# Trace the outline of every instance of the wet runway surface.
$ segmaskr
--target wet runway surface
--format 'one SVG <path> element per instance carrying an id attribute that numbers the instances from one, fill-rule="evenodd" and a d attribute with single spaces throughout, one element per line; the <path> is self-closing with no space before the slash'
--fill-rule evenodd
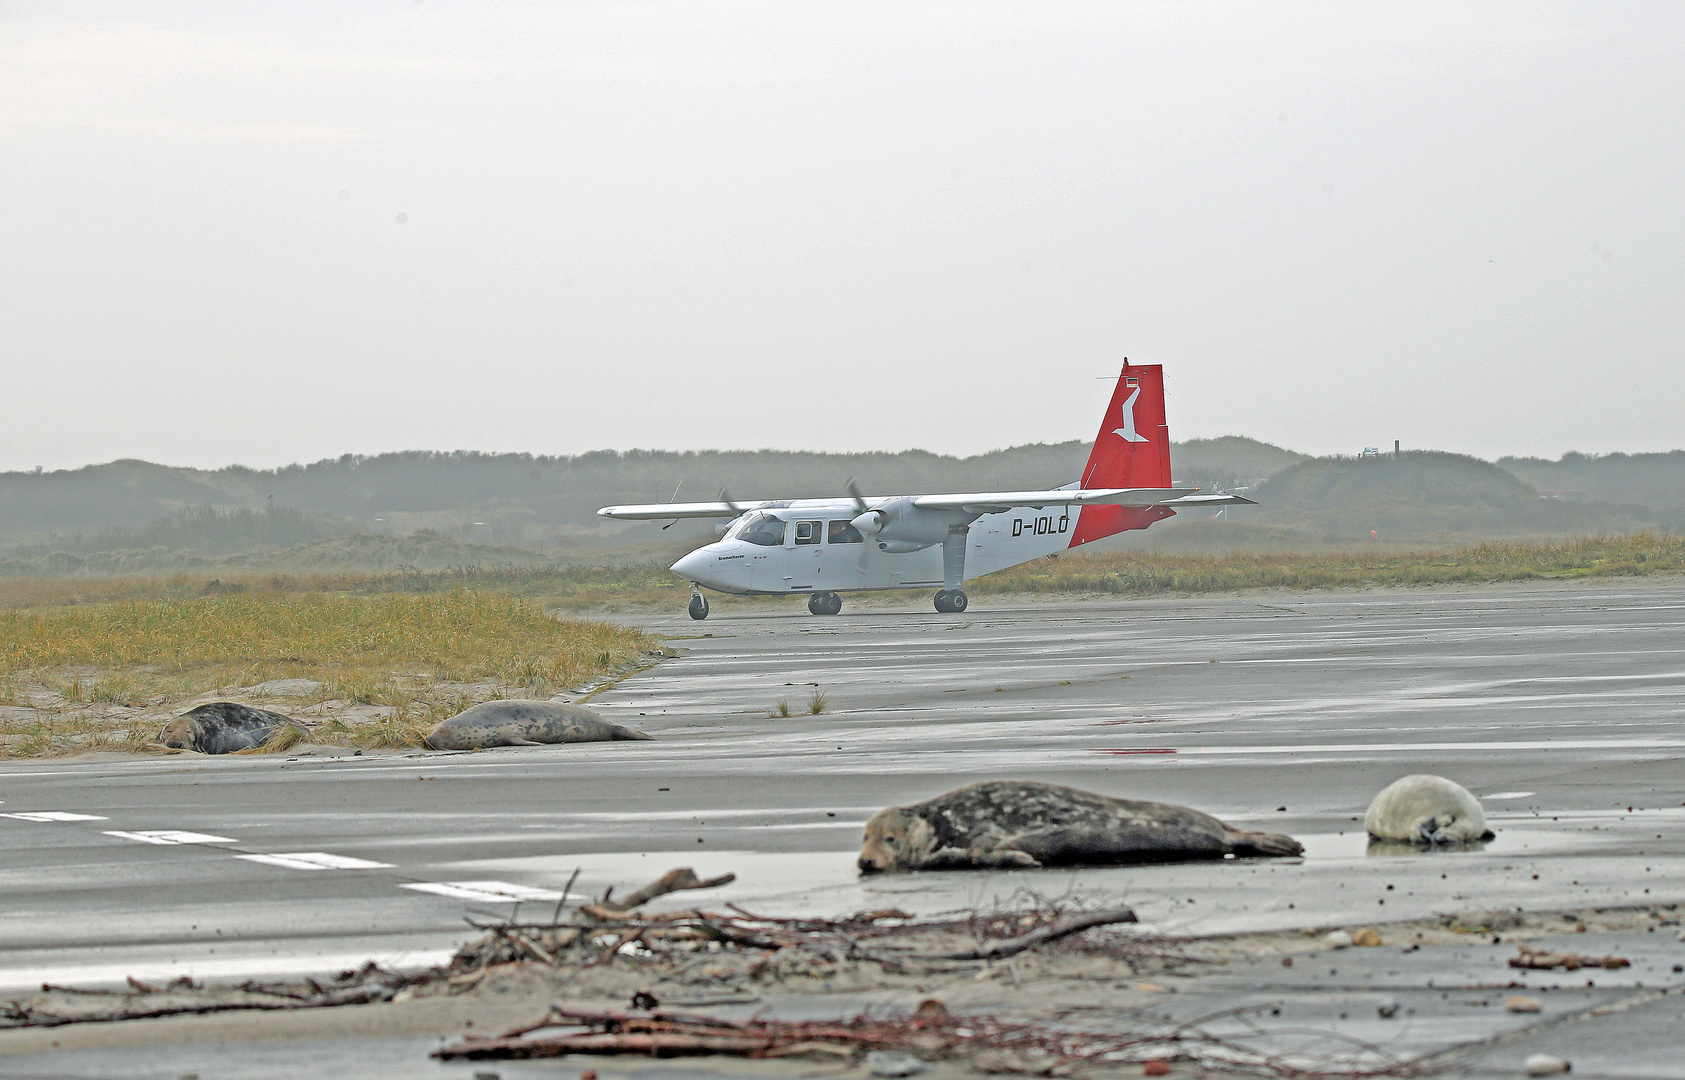
<path id="1" fill-rule="evenodd" d="M 1685 889 L 1685 585 L 1618 583 L 1046 605 L 985 598 L 963 615 L 877 610 L 823 618 L 792 612 L 642 620 L 681 654 L 601 694 L 592 704 L 660 741 L 355 758 L 170 758 L 123 762 L 17 762 L 1 765 L 0 984 L 10 987 L 189 973 L 202 976 L 329 970 L 363 961 L 434 963 L 467 936 L 465 913 L 508 914 L 515 901 L 552 907 L 576 867 L 579 893 L 636 885 L 680 864 L 740 878 L 710 898 L 771 910 L 835 913 L 882 905 L 929 911 L 975 904 L 1020 888 L 1122 893 L 1150 924 L 1188 933 L 1380 922 L 1467 910 L 1680 903 Z M 859 826 L 878 807 L 922 799 L 971 780 L 1006 776 L 1054 781 L 1125 796 L 1186 803 L 1239 825 L 1289 832 L 1307 845 L 1304 860 L 1094 870 L 856 877 Z M 1420 770 L 1451 776 L 1481 796 L 1499 838 L 1480 852 L 1370 855 L 1359 820 L 1371 796 L 1395 777 Z"/>

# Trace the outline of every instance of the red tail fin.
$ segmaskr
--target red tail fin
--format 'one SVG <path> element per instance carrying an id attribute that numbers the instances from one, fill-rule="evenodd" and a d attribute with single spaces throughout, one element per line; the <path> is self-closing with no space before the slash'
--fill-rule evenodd
<path id="1" fill-rule="evenodd" d="M 1165 416 L 1162 365 L 1131 366 L 1126 361 L 1079 484 L 1084 488 L 1167 488 L 1172 486 L 1168 431 Z M 1070 545 L 1074 547 L 1121 531 L 1144 528 L 1175 513 L 1164 507 L 1138 508 L 1104 505 L 1083 506 Z"/>
<path id="2" fill-rule="evenodd" d="M 1172 482 L 1164 399 L 1162 365 L 1129 366 L 1126 362 L 1080 481 L 1082 488 L 1169 488 Z"/>

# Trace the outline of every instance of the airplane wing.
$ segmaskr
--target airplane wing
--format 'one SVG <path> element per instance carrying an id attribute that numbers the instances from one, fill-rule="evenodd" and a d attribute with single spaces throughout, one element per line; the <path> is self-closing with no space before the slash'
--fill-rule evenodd
<path id="1" fill-rule="evenodd" d="M 1016 507 L 1103 504 L 1182 507 L 1218 505 L 1255 505 L 1252 501 L 1236 495 L 1198 493 L 1198 488 L 1077 489 L 1065 488 L 1056 490 L 919 495 L 911 497 L 914 506 L 929 509 L 954 509 L 980 513 L 999 512 Z M 621 520 L 667 520 L 685 518 L 732 518 L 750 510 L 787 507 L 788 500 L 763 500 L 759 501 L 638 504 L 602 507 L 597 515 Z M 888 500 L 879 496 L 868 501 L 880 506 Z"/>
<path id="2" fill-rule="evenodd" d="M 1036 507 L 1066 505 L 1110 504 L 1136 506 L 1166 505 L 1174 506 L 1181 500 L 1200 499 L 1197 488 L 1172 488 L 1094 489 L 1064 488 L 1055 490 L 922 495 L 912 497 L 913 506 L 930 509 L 951 509 L 975 512 L 998 512 L 1017 507 Z M 1204 496 L 1204 500 L 1232 497 Z"/>
<path id="3" fill-rule="evenodd" d="M 711 502 L 621 505 L 603 507 L 596 511 L 598 516 L 629 520 L 658 520 L 688 518 L 733 518 L 747 511 L 786 504 L 778 501 L 762 500 L 763 501 L 729 502 L 719 501 Z"/>

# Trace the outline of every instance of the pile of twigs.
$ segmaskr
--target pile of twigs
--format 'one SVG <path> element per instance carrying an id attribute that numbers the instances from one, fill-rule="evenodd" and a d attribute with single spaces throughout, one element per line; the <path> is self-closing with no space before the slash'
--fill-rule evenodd
<path id="1" fill-rule="evenodd" d="M 859 913 L 838 919 L 763 917 L 728 904 L 725 911 L 682 910 L 648 915 L 637 910 L 650 900 L 675 891 L 716 887 L 734 880 L 732 875 L 703 880 L 683 867 L 616 901 L 613 892 L 567 910 L 558 902 L 548 922 L 503 921 L 468 921 L 483 932 L 442 967 L 400 974 L 370 963 L 326 981 L 247 982 L 239 985 L 200 985 L 187 978 L 155 986 L 133 979 L 117 990 L 47 986 L 31 997 L 0 1002 L 0 1029 L 222 1012 L 303 1009 L 390 1001 L 401 994 L 466 992 L 503 964 L 537 965 L 574 972 L 619 961 L 645 974 L 684 972 L 694 965 L 735 956 L 734 968 L 698 975 L 703 980 L 776 977 L 789 971 L 833 971 L 846 964 L 864 962 L 889 973 L 917 975 L 976 967 L 1050 945 L 1096 951 L 1121 962 L 1170 955 L 1162 942 L 1137 936 L 1109 938 L 1082 932 L 1136 920 L 1129 908 L 1083 910 L 1044 901 L 1027 908 L 921 919 L 895 909 Z"/>
<path id="2" fill-rule="evenodd" d="M 472 922 L 487 935 L 461 948 L 446 970 L 452 974 L 481 970 L 497 964 L 534 961 L 553 966 L 606 964 L 618 956 L 671 959 L 707 949 L 802 953 L 830 964 L 867 960 L 895 973 L 941 970 L 954 964 L 999 960 L 1099 927 L 1137 921 L 1129 907 L 1070 912 L 1045 902 L 1036 908 L 982 914 L 969 912 L 922 920 L 896 909 L 861 912 L 835 919 L 774 917 L 755 914 L 728 903 L 724 912 L 691 909 L 648 915 L 634 910 L 656 896 L 680 890 L 708 888 L 728 882 L 732 875 L 701 882 L 689 868 L 677 869 L 618 904 L 606 898 L 574 909 L 565 923 L 558 916 L 550 922 Z M 953 935 L 975 942 L 971 947 L 930 952 L 907 942 L 937 939 Z"/>
<path id="3" fill-rule="evenodd" d="M 859 1015 L 842 1020 L 786 1021 L 758 1018 L 736 1021 L 702 1015 L 667 1012 L 640 1013 L 584 1011 L 555 1006 L 539 1021 L 490 1038 L 473 1038 L 432 1052 L 440 1059 L 534 1059 L 576 1054 L 634 1054 L 651 1056 L 724 1055 L 751 1058 L 816 1057 L 851 1058 L 876 1050 L 911 1054 L 923 1060 L 964 1059 L 982 1071 L 1026 1075 L 1070 1075 L 1086 1069 L 1177 1058 L 1258 1076 L 1303 1078 L 1414 1077 L 1429 1071 L 1414 1062 L 1394 1059 L 1370 1044 L 1352 1043 L 1345 1061 L 1314 1063 L 1256 1051 L 1241 1038 L 1213 1035 L 1201 1025 L 1217 1019 L 1243 1019 L 1243 1009 L 1181 1025 L 1163 1024 L 1157 1030 L 1099 1031 L 1007 1020 L 990 1014 L 957 1014 L 929 998 L 909 1015 Z"/>

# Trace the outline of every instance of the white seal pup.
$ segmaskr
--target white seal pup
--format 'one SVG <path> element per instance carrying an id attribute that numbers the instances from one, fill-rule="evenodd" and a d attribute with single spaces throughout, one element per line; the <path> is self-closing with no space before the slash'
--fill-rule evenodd
<path id="1" fill-rule="evenodd" d="M 276 731 L 286 728 L 305 730 L 303 726 L 291 718 L 278 713 L 230 702 L 214 702 L 201 705 L 174 719 L 162 729 L 159 740 L 165 746 L 215 755 L 227 754 L 263 745 Z"/>
<path id="2" fill-rule="evenodd" d="M 1024 781 L 988 781 L 965 786 L 923 803 L 881 810 L 867 822 L 858 865 L 862 873 L 939 869 L 1032 867 L 1081 864 L 1132 864 L 1245 856 L 1294 856 L 1302 854 L 1302 845 L 1285 835 L 1237 829 L 1198 811 L 1170 804 L 1119 799 L 1052 784 Z"/>
<path id="3" fill-rule="evenodd" d="M 469 750 L 503 746 L 523 746 L 583 742 L 649 740 L 649 735 L 611 723 L 594 710 L 584 706 L 535 700 L 510 699 L 489 701 L 474 706 L 440 723 L 427 736 L 427 744 L 434 749 Z"/>
<path id="4" fill-rule="evenodd" d="M 1365 827 L 1372 840 L 1428 845 L 1460 844 L 1493 839 L 1494 834 L 1487 829 L 1481 805 L 1474 795 L 1457 783 L 1442 777 L 1426 774 L 1412 774 L 1396 780 L 1381 791 L 1370 804 L 1365 817 Z"/>

